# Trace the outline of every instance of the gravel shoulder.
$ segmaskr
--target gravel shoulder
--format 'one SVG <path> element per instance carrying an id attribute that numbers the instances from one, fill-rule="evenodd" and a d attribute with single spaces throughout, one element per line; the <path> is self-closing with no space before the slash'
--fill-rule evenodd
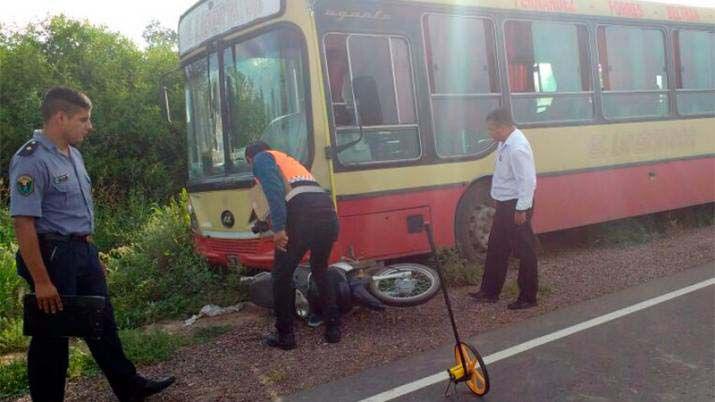
<path id="1" fill-rule="evenodd" d="M 356 308 L 344 319 L 342 343 L 333 345 L 322 341 L 322 328 L 315 330 L 301 324 L 296 326 L 299 348 L 290 352 L 269 349 L 260 345 L 260 338 L 272 328 L 272 319 L 269 311 L 249 304 L 244 310 L 216 323 L 232 326 L 232 330 L 208 343 L 184 348 L 170 360 L 153 366 L 139 368 L 147 376 L 177 375 L 177 384 L 151 401 L 270 401 L 291 393 L 404 358 L 406 352 L 415 353 L 430 350 L 451 342 L 452 336 L 442 297 L 436 297 L 424 305 L 408 308 L 391 308 L 381 313 Z M 517 312 L 507 310 L 506 306 L 516 296 L 516 270 L 509 270 L 506 287 L 498 304 L 476 306 L 467 294 L 477 289 L 474 285 L 450 289 L 454 310 L 463 316 L 469 314 L 470 320 L 460 320 L 460 334 L 465 337 L 497 328 L 586 300 L 679 272 L 715 259 L 715 226 L 700 228 L 674 229 L 661 237 L 643 244 L 620 246 L 605 245 L 587 246 L 553 236 L 541 236 L 542 251 L 539 256 L 540 293 L 539 307 Z M 103 376 L 68 384 L 66 401 L 110 401 L 114 399 Z"/>

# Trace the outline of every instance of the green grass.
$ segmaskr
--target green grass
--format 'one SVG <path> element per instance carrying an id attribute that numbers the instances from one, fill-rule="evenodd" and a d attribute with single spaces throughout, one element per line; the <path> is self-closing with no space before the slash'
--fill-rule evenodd
<path id="1" fill-rule="evenodd" d="M 436 269 L 437 265 L 435 258 L 438 258 L 442 269 L 445 280 L 449 286 L 458 286 L 475 285 L 481 282 L 483 267 L 481 264 L 471 263 L 461 257 L 456 249 L 450 248 L 446 248 L 438 250 L 436 257 L 432 256 L 426 264 Z"/>
<path id="2" fill-rule="evenodd" d="M 193 343 L 205 343 L 226 333 L 230 331 L 232 327 L 228 325 L 219 325 L 217 326 L 213 326 L 198 328 L 192 333 L 193 339 Z"/>
<path id="3" fill-rule="evenodd" d="M 6 398 L 19 396 L 29 392 L 28 384 L 26 364 L 24 360 L 15 360 L 8 363 L 0 363 L 0 398 Z"/>
<path id="4" fill-rule="evenodd" d="M 148 365 L 167 360 L 181 347 L 190 344 L 190 339 L 180 335 L 173 335 L 161 330 L 154 330 L 146 332 L 139 330 L 121 330 L 119 335 L 123 345 L 126 356 L 134 363 L 138 365 Z"/>

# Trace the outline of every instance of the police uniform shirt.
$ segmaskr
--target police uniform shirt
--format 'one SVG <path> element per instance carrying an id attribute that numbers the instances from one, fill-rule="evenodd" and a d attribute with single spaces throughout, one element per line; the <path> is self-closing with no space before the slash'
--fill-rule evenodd
<path id="1" fill-rule="evenodd" d="M 515 210 L 522 211 L 532 208 L 533 198 L 536 187 L 536 176 L 533 151 L 527 139 L 520 130 L 515 129 L 504 142 L 499 142 L 497 149 L 497 155 L 494 174 L 492 179 L 491 196 L 494 200 L 503 201 L 518 199 Z"/>
<path id="2" fill-rule="evenodd" d="M 36 130 L 33 134 L 33 139 L 24 145 L 13 157 L 10 164 L 10 216 L 30 216 L 36 218 L 35 222 L 37 233 L 51 233 L 83 235 L 91 234 L 94 229 L 94 217 L 90 178 L 86 171 L 82 156 L 76 148 L 69 146 L 69 155 L 64 155 L 42 130 Z"/>

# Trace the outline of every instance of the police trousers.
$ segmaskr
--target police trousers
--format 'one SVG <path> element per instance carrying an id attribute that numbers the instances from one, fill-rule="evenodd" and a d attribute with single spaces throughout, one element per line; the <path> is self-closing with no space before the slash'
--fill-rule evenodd
<path id="1" fill-rule="evenodd" d="M 518 200 L 510 200 L 508 201 L 497 201 L 495 214 L 488 242 L 487 256 L 481 286 L 481 291 L 491 297 L 498 297 L 504 285 L 507 271 L 509 257 L 513 255 L 520 260 L 519 270 L 517 282 L 519 287 L 519 300 L 531 302 L 536 302 L 538 287 L 537 260 L 535 249 L 535 239 L 531 225 L 532 209 L 527 210 L 527 221 L 521 225 L 515 225 L 514 220 L 515 207 Z"/>
<path id="2" fill-rule="evenodd" d="M 135 387 L 139 386 L 140 379 L 137 375 L 135 367 L 125 356 L 118 335 L 112 306 L 110 302 L 105 277 L 99 261 L 97 249 L 94 245 L 78 239 L 56 240 L 41 239 L 40 244 L 43 260 L 53 284 L 61 295 L 97 295 L 106 297 L 107 303 L 103 320 L 103 336 L 98 339 L 84 339 L 98 365 L 103 372 L 117 397 L 122 401 L 129 399 Z M 30 343 L 27 359 L 30 393 L 33 401 L 60 401 L 64 399 L 66 373 L 69 361 L 68 338 L 33 336 Z M 34 292 L 34 285 L 31 275 L 18 251 L 16 258 L 18 274 L 26 280 Z"/>
<path id="3" fill-rule="evenodd" d="M 304 193 L 296 196 L 288 202 L 286 232 L 289 237 L 286 252 L 276 249 L 272 272 L 274 311 L 276 318 L 276 328 L 280 334 L 293 332 L 293 320 L 295 312 L 295 291 L 293 283 L 293 276 L 298 264 L 309 250 L 311 275 L 317 286 L 324 319 L 327 325 L 339 325 L 339 311 L 336 301 L 336 291 L 327 279 L 326 271 L 333 244 L 337 240 L 339 229 L 337 218 L 331 198 L 327 193 Z"/>

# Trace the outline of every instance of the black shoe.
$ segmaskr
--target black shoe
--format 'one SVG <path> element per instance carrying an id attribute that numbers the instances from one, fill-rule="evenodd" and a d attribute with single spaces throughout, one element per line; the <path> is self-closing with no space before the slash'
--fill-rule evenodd
<path id="1" fill-rule="evenodd" d="M 322 324 L 323 324 L 323 319 L 321 315 L 316 313 L 311 313 L 308 318 L 307 323 L 308 327 L 316 328 Z"/>
<path id="2" fill-rule="evenodd" d="M 336 343 L 340 342 L 341 338 L 341 334 L 340 327 L 336 325 L 327 325 L 326 328 L 324 336 L 326 342 L 331 343 Z"/>
<path id="3" fill-rule="evenodd" d="M 296 348 L 297 346 L 294 334 L 292 333 L 280 334 L 282 333 L 272 333 L 264 337 L 263 342 L 266 346 L 283 349 L 284 350 L 291 350 Z"/>
<path id="4" fill-rule="evenodd" d="M 167 388 L 175 382 L 176 378 L 172 376 L 156 380 L 147 379 L 142 377 L 137 377 L 137 387 L 133 395 L 127 400 L 133 402 L 139 402 L 143 401 L 150 396 L 161 392 Z"/>
<path id="5" fill-rule="evenodd" d="M 518 310 L 531 308 L 537 306 L 537 302 L 535 301 L 532 302 L 524 300 L 519 300 L 519 299 L 514 302 L 508 305 L 507 308 L 511 310 Z"/>
<path id="6" fill-rule="evenodd" d="M 470 292 L 469 294 L 476 302 L 481 303 L 497 303 L 498 301 L 498 297 L 486 295 L 483 291 L 478 291 L 480 292 Z"/>

